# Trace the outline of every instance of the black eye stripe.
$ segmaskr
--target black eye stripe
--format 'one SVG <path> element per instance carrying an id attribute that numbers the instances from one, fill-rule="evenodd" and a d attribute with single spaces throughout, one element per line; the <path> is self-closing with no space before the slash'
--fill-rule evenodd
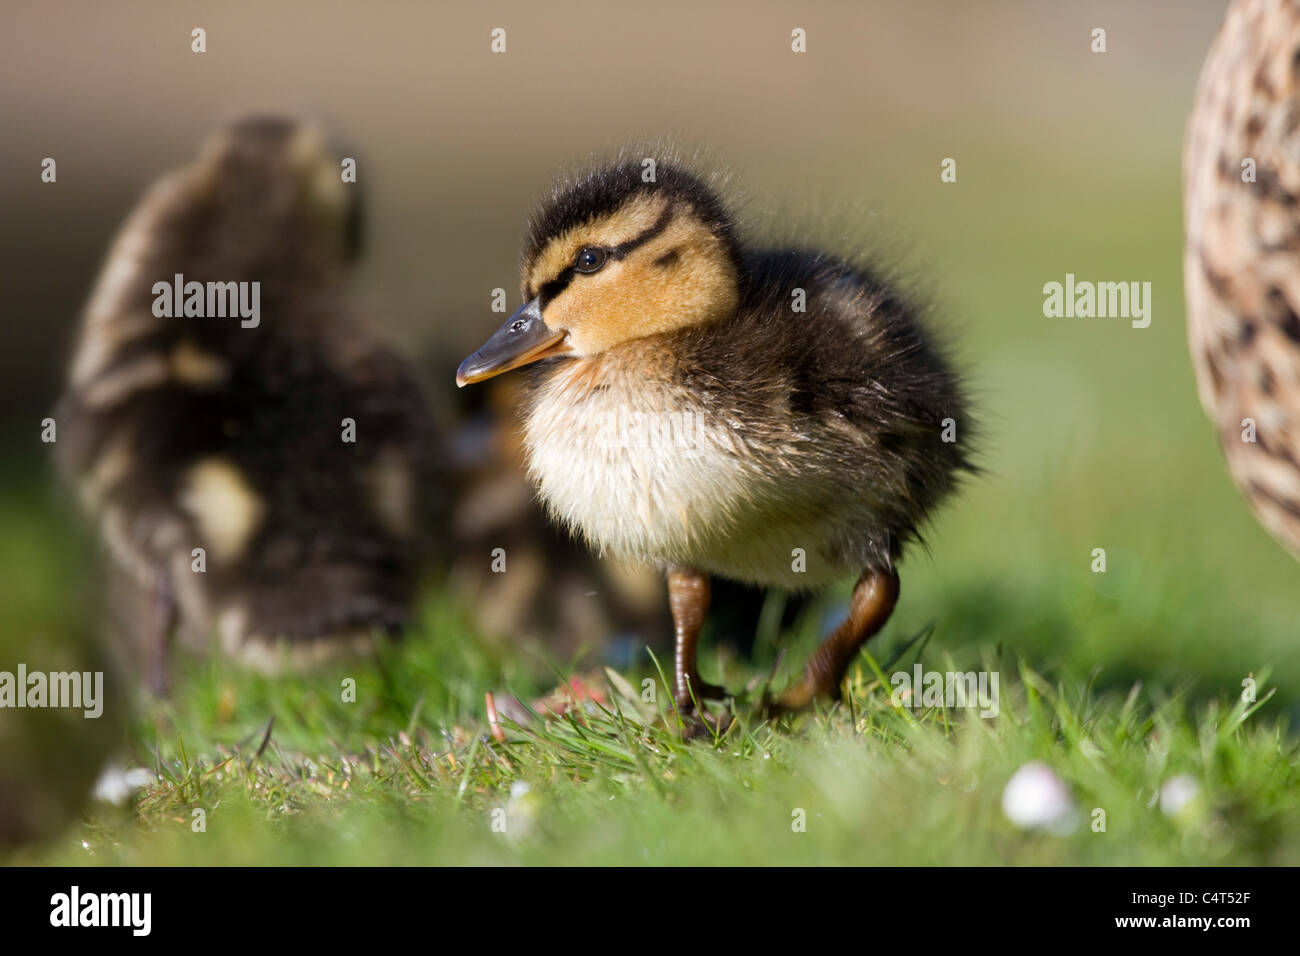
<path id="1" fill-rule="evenodd" d="M 674 209 L 671 204 L 664 209 L 656 222 L 640 234 L 624 242 L 612 247 L 605 247 L 610 259 L 623 259 L 634 250 L 662 233 L 673 219 Z M 543 308 L 563 292 L 578 274 L 571 264 L 552 279 L 542 285 L 537 294 L 539 306 Z"/>
<path id="2" fill-rule="evenodd" d="M 670 204 L 664 210 L 657 221 L 650 227 L 637 236 L 609 249 L 609 253 L 612 258 L 621 259 L 633 250 L 654 238 L 664 231 L 673 217 L 673 209 Z"/>
<path id="3" fill-rule="evenodd" d="M 542 285 L 538 293 L 539 306 L 544 309 L 546 305 L 565 290 L 577 274 L 571 265 L 554 278 Z"/>

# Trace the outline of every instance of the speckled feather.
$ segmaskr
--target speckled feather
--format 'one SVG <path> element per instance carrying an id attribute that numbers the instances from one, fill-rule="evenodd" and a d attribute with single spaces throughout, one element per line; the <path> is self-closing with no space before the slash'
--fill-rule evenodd
<path id="1" fill-rule="evenodd" d="M 1184 157 L 1186 233 L 1185 276 L 1189 341 L 1202 403 L 1216 428 L 1230 471 L 1263 525 L 1293 553 L 1300 557 L 1300 150 L 1300 3 L 1283 0 L 1236 0 L 1206 59 L 1188 131 Z M 1243 160 L 1254 160 L 1254 182 L 1243 181 Z M 1256 440 L 1248 440 L 1252 421 Z"/>

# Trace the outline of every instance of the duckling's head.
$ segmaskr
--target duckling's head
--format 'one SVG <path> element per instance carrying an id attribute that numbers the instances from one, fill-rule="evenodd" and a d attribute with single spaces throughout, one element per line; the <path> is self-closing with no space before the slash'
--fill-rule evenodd
<path id="1" fill-rule="evenodd" d="M 326 133 L 312 124 L 276 115 L 249 115 L 229 124 L 208 139 L 188 172 L 190 191 L 181 197 L 189 214 L 186 230 L 208 254 L 264 267 L 292 256 L 321 267 L 355 259 L 360 254 L 362 217 L 358 184 L 344 181 L 341 152 L 328 141 Z M 221 263 L 228 270 L 233 263 Z"/>
<path id="2" fill-rule="evenodd" d="M 457 384 L 462 386 L 544 358 L 557 356 L 592 357 L 635 339 L 716 321 L 734 312 L 739 299 L 739 252 L 731 223 L 720 200 L 702 180 L 677 166 L 630 159 L 560 185 L 532 218 L 524 249 L 522 275 L 523 305 L 458 369 Z"/>

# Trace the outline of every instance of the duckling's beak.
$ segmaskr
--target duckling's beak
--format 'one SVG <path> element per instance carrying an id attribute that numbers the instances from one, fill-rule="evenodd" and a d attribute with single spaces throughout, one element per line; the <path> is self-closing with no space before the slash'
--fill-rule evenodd
<path id="1" fill-rule="evenodd" d="M 456 379 L 458 387 L 485 379 L 544 358 L 567 353 L 570 349 L 566 340 L 566 332 L 550 329 L 543 319 L 539 303 L 536 298 L 521 307 L 475 352 L 463 361 L 457 371 Z"/>

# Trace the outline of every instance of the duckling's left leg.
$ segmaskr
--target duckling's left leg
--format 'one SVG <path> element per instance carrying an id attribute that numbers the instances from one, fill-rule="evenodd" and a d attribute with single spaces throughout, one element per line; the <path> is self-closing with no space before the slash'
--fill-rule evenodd
<path id="1" fill-rule="evenodd" d="M 778 712 L 803 709 L 819 697 L 839 699 L 844 675 L 864 643 L 883 627 L 895 607 L 899 593 L 899 578 L 893 569 L 866 569 L 854 588 L 848 617 L 831 635 L 827 637 L 808 660 L 801 680 L 781 694 L 769 710 Z"/>
<path id="2" fill-rule="evenodd" d="M 169 575 L 165 570 L 158 570 L 151 594 L 151 605 L 145 640 L 145 653 L 149 687 L 157 698 L 167 698 L 170 689 L 171 651 L 174 635 L 178 622 L 178 610 Z"/>
<path id="3" fill-rule="evenodd" d="M 725 688 L 703 682 L 698 673 L 696 658 L 698 637 L 709 605 L 710 591 L 708 576 L 691 568 L 674 567 L 668 573 L 669 602 L 675 629 L 675 664 L 674 699 L 680 711 L 688 713 L 694 710 L 693 700 L 718 699 L 726 696 Z"/>

